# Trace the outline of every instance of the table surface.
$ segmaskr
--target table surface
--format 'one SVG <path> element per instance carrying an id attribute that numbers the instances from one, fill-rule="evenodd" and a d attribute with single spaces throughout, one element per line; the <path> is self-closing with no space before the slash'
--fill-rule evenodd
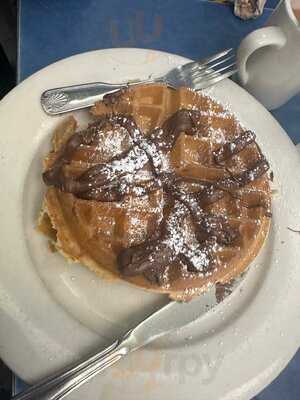
<path id="1" fill-rule="evenodd" d="M 192 59 L 198 59 L 230 47 L 237 48 L 241 40 L 246 34 L 263 25 L 277 3 L 277 0 L 268 0 L 263 16 L 255 20 L 242 21 L 233 15 L 232 5 L 203 0 L 151 0 L 112 0 L 108 1 L 90 0 L 19 0 L 18 81 L 22 81 L 36 71 L 60 59 L 85 51 L 115 47 L 129 47 L 152 48 L 182 55 Z M 300 371 L 300 351 L 273 383 L 256 396 L 254 400 L 298 400 L 300 389 L 299 375 Z M 300 106 L 300 94 L 272 113 L 284 128 L 295 144 L 300 142 L 299 116 Z M 17 379 L 15 384 L 17 392 L 23 388 L 22 382 Z"/>

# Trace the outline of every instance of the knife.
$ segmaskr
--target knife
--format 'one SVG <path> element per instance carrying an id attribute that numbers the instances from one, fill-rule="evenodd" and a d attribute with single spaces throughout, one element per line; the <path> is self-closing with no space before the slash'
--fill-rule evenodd
<path id="1" fill-rule="evenodd" d="M 208 291 L 187 303 L 181 303 L 172 301 L 149 316 L 132 329 L 127 332 L 124 336 L 118 339 L 105 349 L 74 365 L 42 381 L 21 393 L 13 397 L 12 400 L 60 400 L 93 377 L 130 353 L 171 332 L 179 329 L 195 321 L 205 314 L 217 304 L 215 297 L 215 288 L 211 287 Z M 206 304 L 210 304 L 209 308 Z"/>

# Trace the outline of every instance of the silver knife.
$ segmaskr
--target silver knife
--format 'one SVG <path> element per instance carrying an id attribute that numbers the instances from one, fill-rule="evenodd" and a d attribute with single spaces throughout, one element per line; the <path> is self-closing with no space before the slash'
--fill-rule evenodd
<path id="1" fill-rule="evenodd" d="M 97 353 L 75 365 L 45 379 L 18 395 L 13 397 L 12 400 L 60 400 L 100 372 L 109 367 L 128 354 L 169 333 L 195 321 L 216 305 L 215 294 L 215 288 L 211 287 L 206 293 L 187 303 L 171 302 L 146 318 L 134 328 L 130 330 L 122 337 L 114 342 L 105 349 Z M 206 304 L 210 304 L 209 309 Z"/>

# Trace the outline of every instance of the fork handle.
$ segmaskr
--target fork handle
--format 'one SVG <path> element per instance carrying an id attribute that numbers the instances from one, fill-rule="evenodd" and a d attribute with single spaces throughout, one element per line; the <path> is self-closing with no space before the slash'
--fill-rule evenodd
<path id="1" fill-rule="evenodd" d="M 128 83 L 115 84 L 111 84 L 103 82 L 99 82 L 56 88 L 47 90 L 41 94 L 41 105 L 45 112 L 51 115 L 55 115 L 92 106 L 97 101 L 101 99 L 104 94 L 134 85 L 145 83 L 154 83 L 160 79 L 153 79 L 149 80 L 139 80 Z"/>
<path id="2" fill-rule="evenodd" d="M 41 104 L 45 112 L 49 114 L 54 115 L 71 111 L 91 106 L 97 101 L 100 100 L 102 95 L 126 87 L 126 84 L 111 84 L 99 82 L 95 83 L 92 83 L 70 86 L 51 89 L 42 93 L 41 98 Z"/>
<path id="3" fill-rule="evenodd" d="M 59 400 L 63 398 L 72 391 L 80 386 L 96 375 L 115 363 L 131 351 L 135 349 L 132 345 L 132 338 L 129 332 L 122 340 L 118 340 L 101 352 L 96 354 L 77 365 L 74 366 L 56 374 L 49 378 L 43 380 L 39 383 L 31 387 L 18 395 L 14 396 L 11 400 Z"/>

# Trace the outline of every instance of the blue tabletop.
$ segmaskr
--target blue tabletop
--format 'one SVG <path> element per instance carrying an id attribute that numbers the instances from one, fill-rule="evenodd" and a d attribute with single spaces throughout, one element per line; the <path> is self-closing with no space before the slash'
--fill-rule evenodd
<path id="1" fill-rule="evenodd" d="M 112 0 L 108 1 L 90 0 L 19 0 L 19 34 L 18 81 L 22 80 L 43 67 L 60 59 L 85 51 L 114 47 L 137 47 L 157 49 L 179 54 L 194 59 L 200 58 L 228 47 L 238 47 L 241 40 L 246 34 L 264 24 L 278 0 L 268 0 L 264 13 L 258 20 L 242 21 L 233 15 L 231 5 L 202 0 L 151 0 Z M 255 400 L 299 400 L 300 384 L 298 377 L 300 373 L 300 353 L 298 353 L 285 370 L 271 385 L 255 398 Z M 300 141 L 299 117 L 300 105 L 300 94 L 272 113 L 296 144 Z M 18 381 L 19 388 L 22 382 Z"/>

